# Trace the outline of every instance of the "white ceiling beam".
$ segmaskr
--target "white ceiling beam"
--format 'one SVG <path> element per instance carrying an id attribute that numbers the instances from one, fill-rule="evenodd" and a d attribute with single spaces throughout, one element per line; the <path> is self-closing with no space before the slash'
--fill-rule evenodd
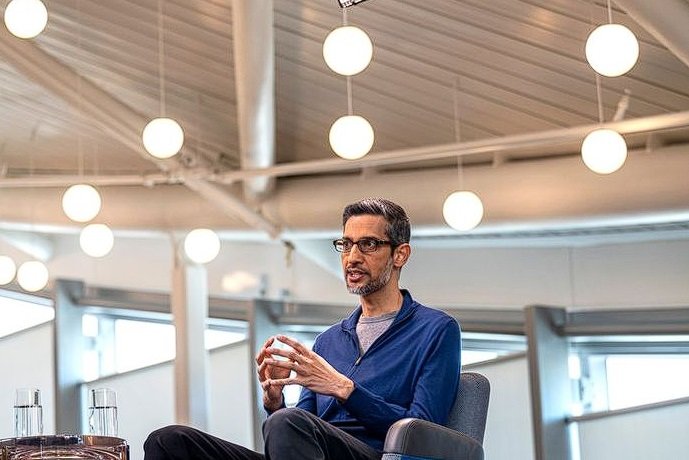
<path id="1" fill-rule="evenodd" d="M 51 259 L 54 253 L 54 244 L 52 240 L 46 237 L 39 235 L 32 231 L 26 231 L 0 230 L 0 239 L 6 243 L 21 251 L 37 260 L 45 262 Z"/>
<path id="2" fill-rule="evenodd" d="M 190 189 L 194 190 L 228 216 L 238 217 L 248 223 L 266 231 L 272 236 L 279 234 L 279 228 L 226 190 L 214 184 L 200 184 L 204 181 L 187 170 L 175 159 L 159 160 L 144 152 L 141 139 L 142 128 L 150 121 L 149 117 L 136 111 L 88 80 L 54 57 L 44 51 L 33 41 L 19 39 L 11 35 L 4 27 L 0 27 L 0 55 L 4 56 L 5 60 L 28 78 L 62 99 L 74 108 L 95 121 L 112 137 L 157 166 L 163 171 L 174 171 Z M 183 152 L 176 156 L 181 157 Z"/>
<path id="3" fill-rule="evenodd" d="M 629 16 L 652 35 L 686 65 L 689 67 L 689 12 L 689 5 L 686 0 L 664 0 L 660 2 L 645 0 L 615 0 L 616 4 L 626 11 Z"/>
<path id="4" fill-rule="evenodd" d="M 240 160 L 242 169 L 249 168 L 262 168 L 272 166 L 275 162 L 275 55 L 273 24 L 273 0 L 234 0 L 232 4 L 234 65 L 237 101 Z M 266 177 L 256 177 L 244 182 L 244 197 L 258 203 L 271 192 L 274 186 L 274 179 Z"/>
<path id="5" fill-rule="evenodd" d="M 336 158 L 288 163 L 265 168 L 244 169 L 213 176 L 214 180 L 225 183 L 229 183 L 261 176 L 270 177 L 281 177 L 301 175 L 312 175 L 320 173 L 350 171 L 373 167 L 377 167 L 443 159 L 480 154 L 501 154 L 522 149 L 562 145 L 575 142 L 579 144 L 590 131 L 600 128 L 611 128 L 622 134 L 631 134 L 681 128 L 689 126 L 689 111 L 667 114 L 559 129 L 463 142 L 396 150 L 368 155 L 358 160 L 345 160 Z"/>
<path id="6" fill-rule="evenodd" d="M 181 184 L 182 180 L 173 175 L 162 173 L 157 174 L 133 175 L 42 175 L 36 175 L 5 177 L 0 177 L 0 189 L 8 188 L 67 187 L 79 183 L 86 183 L 96 186 L 129 186 L 133 185 L 150 186 L 162 184 Z"/>

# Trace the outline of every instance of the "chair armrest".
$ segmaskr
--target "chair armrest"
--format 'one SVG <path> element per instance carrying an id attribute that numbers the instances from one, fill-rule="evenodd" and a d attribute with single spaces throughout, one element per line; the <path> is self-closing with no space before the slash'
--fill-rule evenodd
<path id="1" fill-rule="evenodd" d="M 484 451 L 482 445 L 472 438 L 462 433 L 422 419 L 406 418 L 395 422 L 390 428 L 386 436 L 384 447 L 384 453 L 396 454 L 424 458 L 430 458 L 440 460 L 484 460 Z"/>

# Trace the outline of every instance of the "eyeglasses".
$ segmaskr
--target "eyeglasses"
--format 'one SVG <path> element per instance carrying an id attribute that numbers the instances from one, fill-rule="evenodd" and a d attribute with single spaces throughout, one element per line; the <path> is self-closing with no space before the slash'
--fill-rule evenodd
<path id="1" fill-rule="evenodd" d="M 362 238 L 355 242 L 347 238 L 343 238 L 332 241 L 336 251 L 343 253 L 349 253 L 355 244 L 357 246 L 359 251 L 363 253 L 371 253 L 376 251 L 382 245 L 393 245 L 391 241 L 381 240 L 373 238 Z"/>

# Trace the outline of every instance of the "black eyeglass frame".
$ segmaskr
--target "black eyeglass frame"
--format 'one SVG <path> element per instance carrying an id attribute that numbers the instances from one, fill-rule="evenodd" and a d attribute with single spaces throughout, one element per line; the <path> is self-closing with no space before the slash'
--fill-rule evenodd
<path id="1" fill-rule="evenodd" d="M 349 253 L 356 244 L 360 252 L 365 253 L 371 253 L 375 252 L 383 245 L 390 245 L 393 250 L 397 245 L 389 240 L 381 240 L 374 238 L 365 237 L 355 241 L 353 241 L 347 238 L 340 238 L 332 241 L 334 247 L 337 252 L 342 253 Z M 362 248 L 361 243 L 364 242 L 373 242 L 376 244 L 370 249 L 366 249 Z M 352 243 L 348 250 L 344 249 L 347 242 Z M 338 245 L 342 245 L 342 250 L 338 249 Z"/>

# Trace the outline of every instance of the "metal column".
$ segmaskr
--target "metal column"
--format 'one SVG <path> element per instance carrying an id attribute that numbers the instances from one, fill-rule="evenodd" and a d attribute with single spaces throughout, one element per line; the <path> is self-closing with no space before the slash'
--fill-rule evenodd
<path id="1" fill-rule="evenodd" d="M 530 381 L 532 402 L 535 460 L 571 460 L 569 429 L 566 422 L 571 406 L 571 391 L 569 379 L 568 362 L 569 348 L 567 338 L 559 332 L 566 321 L 566 310 L 561 308 L 538 306 L 530 306 L 525 309 L 526 325 L 525 329 L 527 337 Z"/>
<path id="2" fill-rule="evenodd" d="M 250 375 L 253 380 L 251 387 L 253 404 L 252 405 L 252 413 L 254 445 L 254 449 L 261 452 L 263 449 L 262 424 L 266 417 L 265 411 L 263 407 L 262 396 L 262 389 L 256 375 L 255 357 L 265 341 L 270 337 L 278 333 L 279 331 L 275 309 L 279 311 L 282 307 L 281 303 L 273 302 L 257 299 L 250 308 L 248 328 L 249 336 L 249 347 L 251 368 Z"/>
<path id="3" fill-rule="evenodd" d="M 171 309 L 176 332 L 176 356 L 174 364 L 175 386 L 175 411 L 177 423 L 191 425 L 202 430 L 207 430 L 209 401 L 208 380 L 208 356 L 205 349 L 204 338 L 208 307 L 207 273 L 205 267 L 186 263 L 180 255 L 176 254 L 173 272 L 173 283 L 171 297 Z"/>
<path id="4" fill-rule="evenodd" d="M 82 331 L 82 311 L 76 306 L 75 299 L 79 298 L 84 287 L 83 282 L 78 281 L 57 279 L 54 284 L 53 297 L 55 311 L 54 332 L 55 396 L 55 427 L 57 433 L 81 434 L 83 432 L 82 417 L 83 407 L 81 391 L 81 385 L 83 381 L 83 372 L 82 361 L 84 342 Z"/>

